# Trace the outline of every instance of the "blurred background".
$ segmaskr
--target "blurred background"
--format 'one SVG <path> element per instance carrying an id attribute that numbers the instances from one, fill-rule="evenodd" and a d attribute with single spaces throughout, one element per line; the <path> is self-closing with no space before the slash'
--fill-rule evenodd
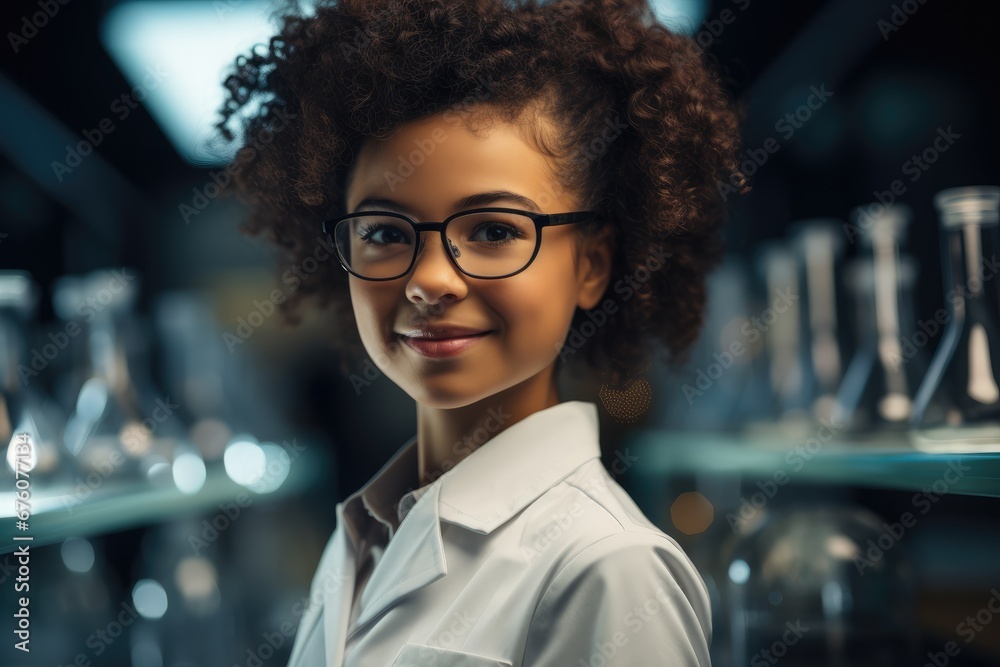
<path id="1" fill-rule="evenodd" d="M 747 103 L 743 171 L 753 176 L 750 195 L 719 185 L 730 204 L 727 262 L 712 276 L 709 313 L 695 353 L 683 372 L 656 366 L 649 376 L 624 389 L 572 372 L 562 378 L 563 398 L 598 403 L 605 463 L 646 514 L 690 552 L 712 591 L 717 665 L 1000 665 L 1000 282 L 995 280 L 1000 182 L 992 25 L 979 4 L 936 1 L 661 0 L 653 3 L 661 20 L 693 37 L 715 60 L 734 96 Z M 268 3 L 234 0 L 145 1 L 12 0 L 0 12 L 0 269 L 0 595 L 5 619 L 0 665 L 285 665 L 297 613 L 334 522 L 334 505 L 366 482 L 415 431 L 414 403 L 386 378 L 356 381 L 341 376 L 318 315 L 291 329 L 276 314 L 273 301 L 292 288 L 276 272 L 271 249 L 237 232 L 246 210 L 214 194 L 229 152 L 212 138 L 225 69 L 235 56 L 272 35 Z M 13 648 L 19 537 L 31 534 L 31 654 Z M 31 470 L 31 517 L 18 516 L 14 468 Z M 20 432 L 35 443 L 28 458 L 17 456 Z"/>

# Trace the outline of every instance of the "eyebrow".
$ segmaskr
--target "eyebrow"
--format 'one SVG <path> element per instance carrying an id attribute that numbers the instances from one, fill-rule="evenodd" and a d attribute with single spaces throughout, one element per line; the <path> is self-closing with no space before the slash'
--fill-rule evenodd
<path id="1" fill-rule="evenodd" d="M 540 213 L 540 209 L 536 203 L 528 197 L 506 190 L 495 190 L 466 196 L 458 200 L 453 204 L 453 208 L 456 212 L 472 208 L 482 207 L 495 202 L 503 200 L 513 202 L 526 209 Z M 412 214 L 412 210 L 402 204 L 390 199 L 380 198 L 366 198 L 356 206 L 354 212 L 369 208 L 392 211 L 407 214 Z"/>

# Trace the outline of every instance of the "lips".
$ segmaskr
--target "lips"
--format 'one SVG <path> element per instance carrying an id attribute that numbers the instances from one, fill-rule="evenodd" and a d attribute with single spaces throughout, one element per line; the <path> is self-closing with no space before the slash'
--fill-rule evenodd
<path id="1" fill-rule="evenodd" d="M 491 331 L 478 331 L 470 329 L 456 328 L 424 330 L 409 332 L 405 334 L 400 334 L 402 341 L 409 347 L 423 356 L 436 358 L 454 356 L 475 345 L 493 332 Z"/>
<path id="2" fill-rule="evenodd" d="M 400 335 L 415 339 L 432 340 L 444 340 L 477 336 L 489 333 L 487 330 L 456 326 L 447 326 L 445 327 L 431 327 L 400 332 Z"/>

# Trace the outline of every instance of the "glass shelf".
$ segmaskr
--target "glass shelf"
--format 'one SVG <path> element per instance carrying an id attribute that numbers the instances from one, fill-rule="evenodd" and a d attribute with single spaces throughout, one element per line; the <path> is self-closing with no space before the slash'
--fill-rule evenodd
<path id="1" fill-rule="evenodd" d="M 634 435 L 628 444 L 637 460 L 633 465 L 635 475 L 646 482 L 674 474 L 741 474 L 750 482 L 771 480 L 780 485 L 805 481 L 880 488 L 995 497 L 1000 497 L 1000 452 L 996 451 L 928 452 L 915 449 L 905 432 L 866 437 L 832 436 L 822 443 L 815 432 L 805 436 L 776 432 L 732 433 L 647 430 Z"/>
<path id="2" fill-rule="evenodd" d="M 16 529 L 13 492 L 0 492 L 0 554 L 13 551 L 20 545 L 41 546 L 58 542 L 71 536 L 86 537 L 169 520 L 176 517 L 222 510 L 220 504 L 234 502 L 241 512 L 256 504 L 301 491 L 315 483 L 328 464 L 322 447 L 310 447 L 290 463 L 287 477 L 274 491 L 261 493 L 233 481 L 227 474 L 221 460 L 207 465 L 205 484 L 195 494 L 184 493 L 171 483 L 159 485 L 141 481 L 115 482 L 110 479 L 81 500 L 72 487 L 32 492 L 29 530 L 22 533 Z M 32 536 L 32 541 L 14 541 L 13 536 Z"/>

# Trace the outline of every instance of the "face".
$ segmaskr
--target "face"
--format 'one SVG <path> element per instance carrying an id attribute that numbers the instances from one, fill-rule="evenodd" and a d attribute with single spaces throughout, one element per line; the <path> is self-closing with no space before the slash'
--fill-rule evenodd
<path id="1" fill-rule="evenodd" d="M 528 268 L 513 276 L 496 280 L 471 278 L 460 271 L 447 255 L 439 232 L 422 232 L 416 261 L 409 273 L 397 279 L 377 282 L 349 276 L 351 298 L 361 340 L 370 358 L 381 371 L 420 404 L 438 408 L 463 407 L 552 370 L 576 308 L 590 308 L 597 304 L 608 282 L 610 256 L 604 243 L 581 243 L 575 224 L 542 228 L 539 252 Z M 408 215 L 418 222 L 440 222 L 452 214 L 472 208 L 496 206 L 546 213 L 581 211 L 579 199 L 564 192 L 551 175 L 552 165 L 523 138 L 516 127 L 499 122 L 475 134 L 465 124 L 473 117 L 449 112 L 408 123 L 386 140 L 368 139 L 357 154 L 346 194 L 347 212 L 363 210 L 392 210 Z M 404 334 L 435 327 L 461 327 L 481 334 L 457 340 L 422 341 Z M 457 204 L 466 197 L 504 191 L 527 199 L 519 201 L 500 195 L 467 207 Z M 365 205 L 367 199 L 389 200 L 377 204 Z"/>

